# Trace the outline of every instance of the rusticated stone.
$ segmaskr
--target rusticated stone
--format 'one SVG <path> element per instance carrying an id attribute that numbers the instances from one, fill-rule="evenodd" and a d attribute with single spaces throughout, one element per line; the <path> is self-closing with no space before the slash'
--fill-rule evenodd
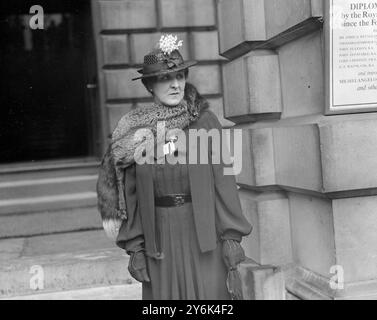
<path id="1" fill-rule="evenodd" d="M 282 265 L 292 262 L 292 257 L 289 209 L 288 199 L 281 193 L 276 192 L 258 193 L 247 190 L 241 190 L 239 193 L 244 214 L 253 226 L 253 230 L 251 234 L 243 240 L 243 245 L 247 256 L 251 257 L 255 261 L 262 265 L 270 264 L 275 265 Z"/>
<path id="2" fill-rule="evenodd" d="M 108 0 L 104 1 L 99 1 L 99 5 L 101 17 L 101 29 L 104 30 L 127 29 L 150 28 L 155 28 L 157 23 L 155 1 L 153 0 Z"/>

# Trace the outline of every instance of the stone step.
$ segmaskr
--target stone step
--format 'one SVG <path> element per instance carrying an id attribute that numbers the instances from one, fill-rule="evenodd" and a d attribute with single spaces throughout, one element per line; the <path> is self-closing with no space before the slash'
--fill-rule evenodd
<path id="1" fill-rule="evenodd" d="M 4 182 L 26 180 L 43 179 L 72 176 L 83 175 L 94 175 L 98 174 L 98 170 L 99 162 L 95 160 L 87 160 L 89 161 L 80 160 L 70 161 L 65 159 L 60 161 L 40 161 L 33 163 L 21 165 L 17 164 L 0 165 L 0 182 Z"/>
<path id="2" fill-rule="evenodd" d="M 0 298 L 9 298 L 21 296 L 41 294 L 51 294 L 65 291 L 124 285 L 132 285 L 137 283 L 130 275 L 127 269 L 128 263 L 128 257 L 123 250 L 117 248 L 111 240 L 107 239 L 103 231 L 89 231 L 82 232 L 14 239 L 0 240 Z"/>
<path id="3" fill-rule="evenodd" d="M 28 164 L 23 166 L 17 165 L 4 167 L 0 167 L 0 239 L 3 238 L 38 235 L 51 233 L 93 229 L 97 229 L 102 227 L 100 216 L 96 208 L 97 204 L 96 185 L 98 169 L 98 163 L 94 161 L 82 161 L 58 161 L 42 163 Z"/>
<path id="4" fill-rule="evenodd" d="M 90 191 L 95 192 L 96 188 L 97 174 L 93 175 L 82 175 L 59 177 L 37 178 L 12 181 L 8 181 L 0 182 L 0 199 L 6 200 L 24 198 L 38 197 L 42 195 L 44 196 L 64 194 L 69 194 L 86 192 Z"/>
<path id="5" fill-rule="evenodd" d="M 80 230 L 97 229 L 103 226 L 97 209 L 96 183 L 98 174 L 98 161 L 91 158 L 80 159 L 47 161 L 39 161 L 34 163 L 18 164 L 11 164 L 4 166 L 0 166 L 0 238 L 27 236 Z"/>
<path id="6" fill-rule="evenodd" d="M 93 229 L 98 229 L 102 228 L 102 221 L 96 206 L 91 206 L 87 207 L 70 208 L 61 210 L 47 211 L 15 215 L 0 215 L 0 238 L 20 237 L 24 237 L 47 234 L 66 232 Z"/>
<path id="7" fill-rule="evenodd" d="M 4 298 L 0 300 L 141 300 L 142 296 L 142 287 L 141 283 L 134 283 L 132 284 L 122 285 L 118 285 L 102 287 L 95 287 L 83 289 L 73 290 L 69 290 L 57 292 L 44 293 L 29 295 L 17 296 L 9 298 Z"/>
<path id="8" fill-rule="evenodd" d="M 260 265 L 248 257 L 245 261 L 240 264 L 239 270 L 241 278 L 242 288 L 242 292 L 244 300 L 286 300 L 286 294 L 284 273 L 281 267 L 269 265 Z"/>
<path id="9" fill-rule="evenodd" d="M 25 213 L 49 211 L 54 210 L 59 210 L 68 208 L 83 207 L 94 206 L 97 202 L 97 194 L 93 191 L 87 191 L 83 192 L 72 193 L 53 195 L 43 195 L 32 197 L 8 199 L 4 199 L 0 200 L 0 216 L 5 215 Z"/>

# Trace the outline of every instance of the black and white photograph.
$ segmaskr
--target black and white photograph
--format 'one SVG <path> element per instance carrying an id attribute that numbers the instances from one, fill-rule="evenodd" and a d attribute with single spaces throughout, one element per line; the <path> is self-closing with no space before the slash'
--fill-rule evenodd
<path id="1" fill-rule="evenodd" d="M 140 301 L 137 311 L 140 316 L 225 315 L 238 317 L 236 304 L 248 300 L 377 300 L 377 0 L 1 0 L 0 8 L 0 300 L 117 300 Z M 162 302 L 187 300 L 185 308 Z"/>

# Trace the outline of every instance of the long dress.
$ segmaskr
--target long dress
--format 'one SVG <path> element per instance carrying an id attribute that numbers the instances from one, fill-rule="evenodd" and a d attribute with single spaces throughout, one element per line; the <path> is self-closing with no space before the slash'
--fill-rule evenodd
<path id="1" fill-rule="evenodd" d="M 222 258 L 221 245 L 219 241 L 216 249 L 210 252 L 202 253 L 197 239 L 193 217 L 193 208 L 191 203 L 186 203 L 181 207 L 155 207 L 157 248 L 164 254 L 164 259 L 160 260 L 148 257 L 147 262 L 149 275 L 151 279 L 151 283 L 143 283 L 143 299 L 152 300 L 183 300 L 187 299 L 210 300 L 226 300 L 230 299 L 226 285 L 227 271 Z M 153 164 L 154 193 L 157 197 L 169 194 L 190 193 L 189 175 L 187 165 L 179 164 L 166 164 Z"/>

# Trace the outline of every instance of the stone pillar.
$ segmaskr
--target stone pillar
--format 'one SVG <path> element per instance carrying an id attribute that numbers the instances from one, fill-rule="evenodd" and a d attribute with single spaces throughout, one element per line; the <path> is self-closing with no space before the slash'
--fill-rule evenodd
<path id="1" fill-rule="evenodd" d="M 248 255 L 259 264 L 279 266 L 284 270 L 286 286 L 289 295 L 303 299 L 324 299 L 377 298 L 377 160 L 377 113 L 353 114 L 325 116 L 325 60 L 323 20 L 324 8 L 322 0 L 218 0 L 220 54 L 229 60 L 223 67 L 224 97 L 224 113 L 226 118 L 236 123 L 236 128 L 243 128 L 243 169 L 237 179 L 242 188 L 240 192 L 244 211 L 256 228 L 244 244 Z"/>

